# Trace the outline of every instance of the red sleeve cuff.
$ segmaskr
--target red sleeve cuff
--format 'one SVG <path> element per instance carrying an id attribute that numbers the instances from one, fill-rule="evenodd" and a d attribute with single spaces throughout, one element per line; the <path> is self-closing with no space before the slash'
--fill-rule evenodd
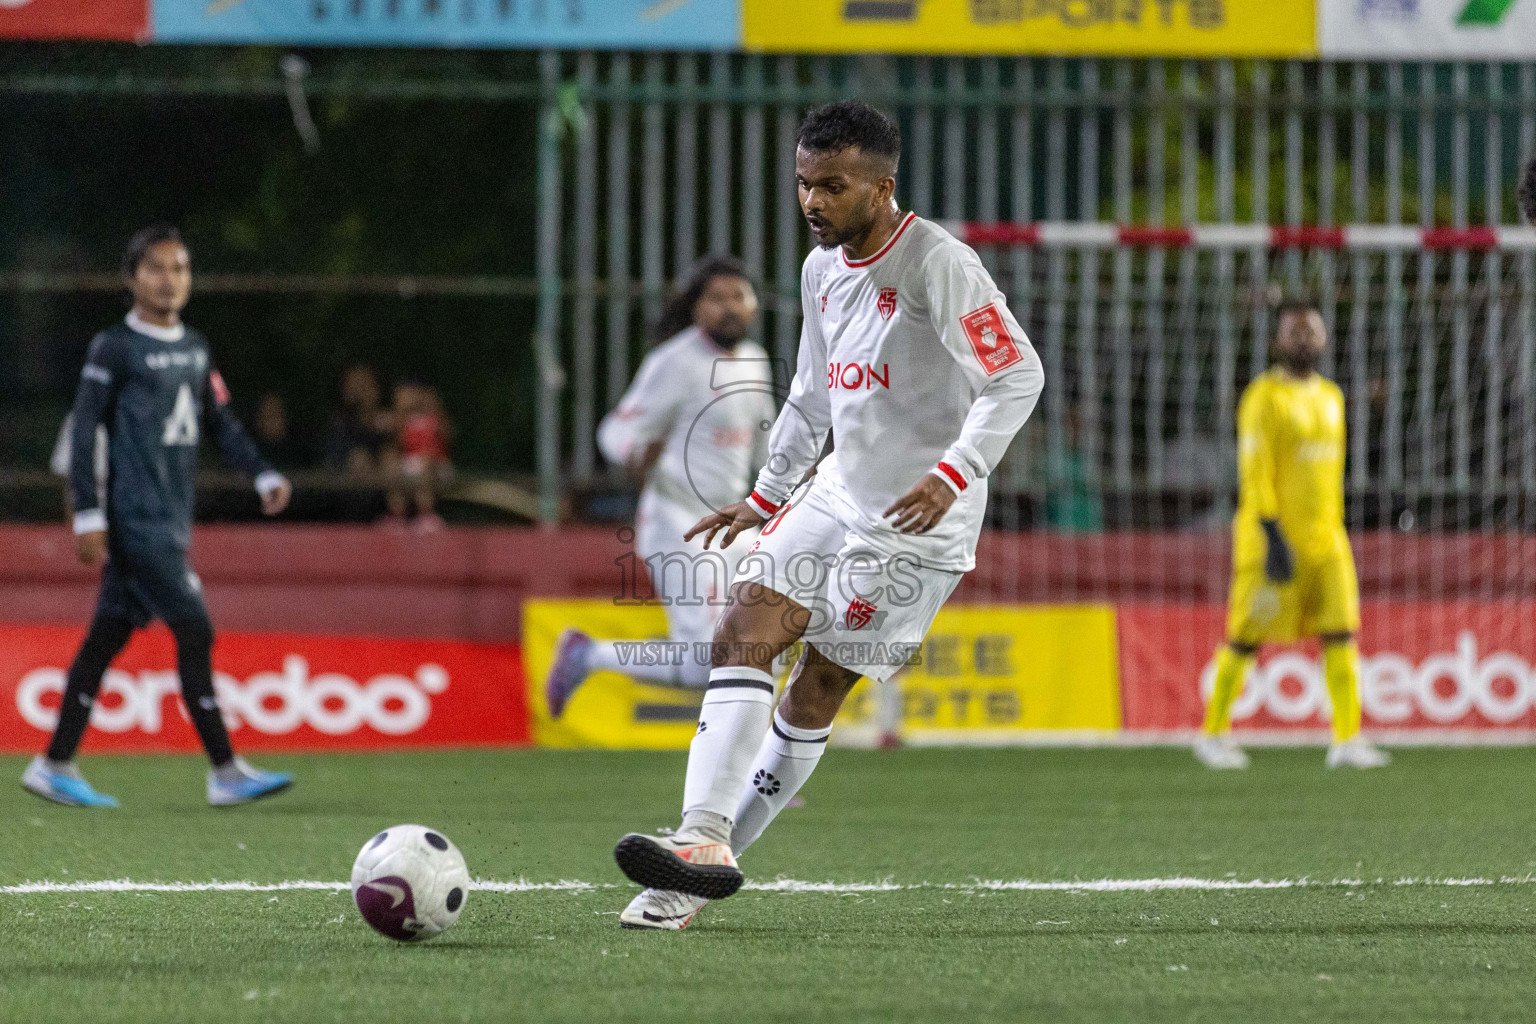
<path id="1" fill-rule="evenodd" d="M 781 505 L 769 502 L 754 490 L 746 500 L 757 511 L 766 518 L 770 518 L 777 513 Z"/>
<path id="2" fill-rule="evenodd" d="M 939 476 L 955 490 L 957 495 L 965 491 L 968 485 L 963 475 L 953 467 L 944 462 L 939 462 L 932 472 Z"/>

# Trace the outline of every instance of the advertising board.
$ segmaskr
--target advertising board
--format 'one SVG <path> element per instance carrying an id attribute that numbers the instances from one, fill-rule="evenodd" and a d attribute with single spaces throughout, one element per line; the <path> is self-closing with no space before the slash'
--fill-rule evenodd
<path id="1" fill-rule="evenodd" d="M 369 749 L 521 744 L 530 740 L 520 656 L 517 646 L 434 641 L 264 633 L 219 633 L 214 650 L 215 688 L 236 749 L 249 751 Z M 85 752 L 169 752 L 201 749 L 180 698 L 173 638 L 158 627 L 138 633 L 105 676 L 84 745 Z M 34 753 L 43 749 L 56 721 L 67 670 L 83 630 L 56 626 L 0 626 L 0 753 Z"/>
<path id="2" fill-rule="evenodd" d="M 1304 57 L 1316 53 L 1316 10 L 1311 0 L 950 0 L 743 0 L 742 21 L 743 39 L 746 49 L 779 52 L 864 52 L 875 53 L 1230 56 Z"/>
<path id="3" fill-rule="evenodd" d="M 1107 605 L 1033 606 L 952 605 L 942 610 L 913 662 L 899 674 L 903 732 L 915 742 L 964 743 L 1014 742 L 1035 734 L 1103 735 L 1120 726 L 1119 691 L 1114 610 Z M 686 748 L 695 730 L 701 693 L 642 684 L 618 673 L 595 673 L 576 694 L 559 721 L 549 718 L 542 692 L 560 630 L 576 625 L 594 636 L 633 642 L 628 649 L 636 660 L 690 655 L 664 643 L 665 619 L 660 606 L 619 606 L 608 600 L 577 601 L 530 601 L 525 604 L 523 644 L 527 662 L 528 700 L 541 746 L 673 749 Z M 866 679 L 851 692 L 837 726 L 845 730 L 868 729 L 875 716 L 875 695 Z"/>
<path id="4" fill-rule="evenodd" d="M 0 0 L 0 39 L 83 39 L 137 41 L 146 38 L 149 28 L 149 0 Z"/>
<path id="5" fill-rule="evenodd" d="M 510 47 L 736 49 L 740 33 L 739 0 L 449 0 L 154 0 L 153 29 L 155 41 L 319 45 L 369 45 L 486 48 Z"/>
<path id="6" fill-rule="evenodd" d="M 1361 653 L 1361 698 L 1364 728 L 1410 734 L 1527 732 L 1536 728 L 1536 671 L 1531 644 L 1536 602 L 1458 601 L 1454 602 L 1367 602 L 1362 606 Z M 1147 605 L 1120 605 L 1119 616 L 1124 726 L 1130 732 L 1198 729 L 1213 677 L 1212 656 L 1222 639 L 1225 609 L 1218 605 Z M 1265 648 L 1233 708 L 1234 731 L 1262 730 L 1273 732 L 1325 729 L 1330 719 L 1330 703 L 1314 649 Z"/>
<path id="7" fill-rule="evenodd" d="M 1529 59 L 1536 55 L 1536 0 L 1319 0 L 1319 47 L 1324 58 L 1357 59 Z"/>

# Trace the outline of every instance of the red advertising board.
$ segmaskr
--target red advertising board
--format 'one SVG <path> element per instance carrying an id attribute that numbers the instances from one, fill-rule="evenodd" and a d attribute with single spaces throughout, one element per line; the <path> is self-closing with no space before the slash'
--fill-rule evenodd
<path id="1" fill-rule="evenodd" d="M 1368 602 L 1362 607 L 1361 652 L 1361 700 L 1366 729 L 1405 731 L 1458 730 L 1536 730 L 1536 602 L 1512 601 Z M 1212 655 L 1223 637 L 1225 609 L 1217 605 L 1121 604 L 1119 614 L 1124 728 L 1135 731 L 1187 730 L 1199 727 L 1212 676 Z M 1234 729 L 1276 731 L 1325 728 L 1330 707 L 1315 648 L 1265 648 L 1233 710 Z"/>
<path id="2" fill-rule="evenodd" d="M 521 657 L 518 646 L 272 633 L 220 633 L 214 650 L 215 686 L 235 744 L 239 750 L 319 750 L 521 744 L 531 741 Z M 85 742 L 85 751 L 149 752 L 198 750 L 198 741 L 180 698 L 173 640 L 162 626 L 138 633 L 106 675 Z M 42 749 L 56 720 L 66 671 L 83 633 L 78 627 L 0 626 L 0 752 L 31 753 Z"/>
<path id="3" fill-rule="evenodd" d="M 23 39 L 92 39 L 135 41 L 147 39 L 149 31 L 149 0 L 0 0 L 0 38 Z"/>

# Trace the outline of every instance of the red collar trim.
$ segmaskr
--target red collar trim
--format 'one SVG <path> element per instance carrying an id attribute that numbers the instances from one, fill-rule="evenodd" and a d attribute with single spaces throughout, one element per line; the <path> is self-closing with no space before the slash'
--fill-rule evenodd
<path id="1" fill-rule="evenodd" d="M 915 212 L 909 212 L 892 236 L 881 249 L 871 256 L 861 260 L 856 261 L 848 259 L 846 250 L 842 250 L 842 257 L 846 265 L 851 268 L 862 268 L 870 265 L 882 258 L 895 244 L 915 218 Z"/>

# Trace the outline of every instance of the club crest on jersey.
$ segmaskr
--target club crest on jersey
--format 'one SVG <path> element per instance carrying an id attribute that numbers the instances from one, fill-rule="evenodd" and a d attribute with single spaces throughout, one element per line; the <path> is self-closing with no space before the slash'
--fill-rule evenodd
<path id="1" fill-rule="evenodd" d="M 877 300 L 877 308 L 883 320 L 889 320 L 897 309 L 897 289 L 893 287 L 880 288 Z"/>
<path id="2" fill-rule="evenodd" d="M 986 374 L 990 376 L 1002 369 L 1021 361 L 1022 355 L 1018 346 L 1011 336 L 997 304 L 989 304 L 960 317 L 962 327 L 977 359 Z"/>
<path id="3" fill-rule="evenodd" d="M 845 627 L 849 630 L 858 630 L 863 628 L 871 622 L 877 610 L 877 606 L 861 597 L 855 596 L 850 603 L 845 614 Z"/>

